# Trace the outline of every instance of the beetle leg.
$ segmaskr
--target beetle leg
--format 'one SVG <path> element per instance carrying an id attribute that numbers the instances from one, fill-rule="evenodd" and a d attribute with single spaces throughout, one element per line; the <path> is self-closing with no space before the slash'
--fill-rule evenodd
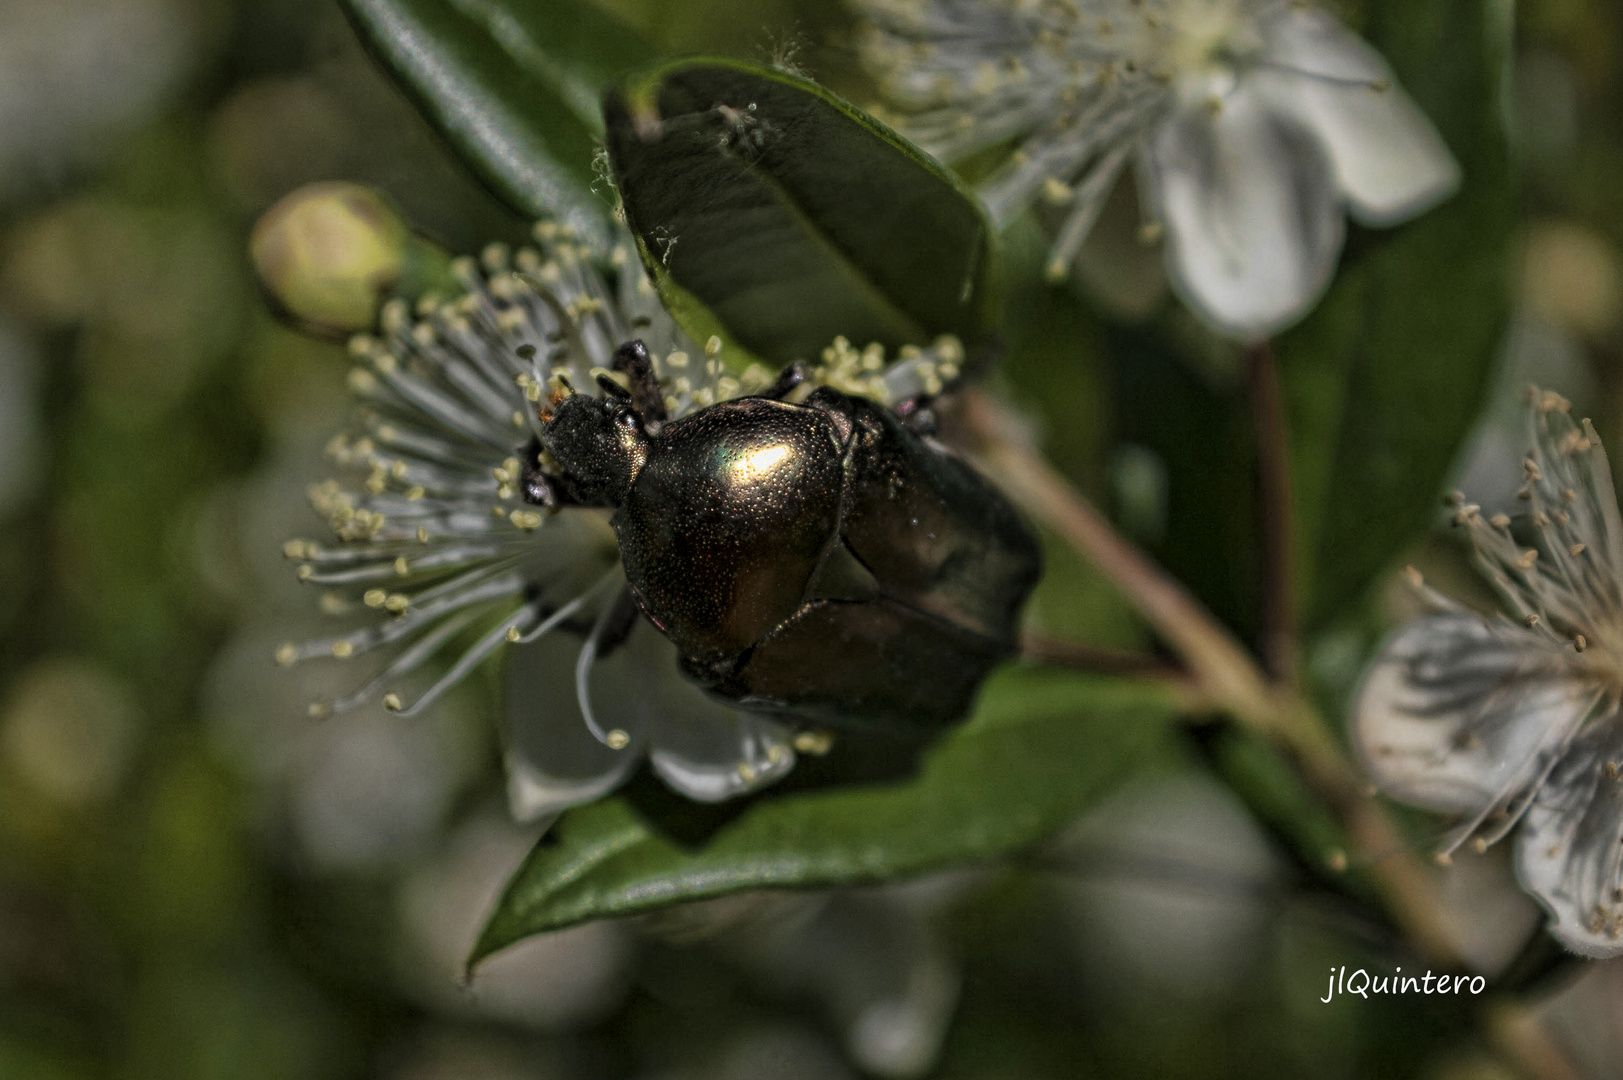
<path id="1" fill-rule="evenodd" d="M 783 400 L 795 389 L 808 378 L 808 372 L 804 364 L 797 362 L 791 364 L 784 369 L 773 383 L 757 396 L 773 400 Z"/>
<path id="2" fill-rule="evenodd" d="M 628 379 L 632 404 L 642 419 L 645 428 L 654 434 L 668 417 L 664 401 L 664 392 L 655 375 L 651 358 L 645 345 L 640 339 L 633 339 L 622 344 L 616 349 L 612 364 L 613 371 L 624 373 Z"/>
<path id="3" fill-rule="evenodd" d="M 626 642 L 636 625 L 641 612 L 629 588 L 621 588 L 611 602 L 614 610 L 608 616 L 597 636 L 598 644 L 597 659 L 605 659 Z"/>
<path id="4" fill-rule="evenodd" d="M 560 505 L 558 494 L 550 478 L 541 469 L 539 459 L 542 447 L 539 436 L 532 436 L 522 454 L 520 491 L 525 502 L 549 508 Z"/>

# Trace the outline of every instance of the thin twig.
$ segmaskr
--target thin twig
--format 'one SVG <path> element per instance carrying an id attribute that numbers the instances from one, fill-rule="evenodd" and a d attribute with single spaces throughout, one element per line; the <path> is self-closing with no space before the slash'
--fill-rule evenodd
<path id="1" fill-rule="evenodd" d="M 979 390 L 970 390 L 960 399 L 960 418 L 975 441 L 973 450 L 987 474 L 1032 515 L 1050 527 L 1117 585 L 1187 666 L 1190 672 L 1223 707 L 1258 716 L 1274 713 L 1273 693 L 1240 644 L 1209 616 L 1195 598 L 1139 550 L 1130 544 L 1038 453 L 1021 442 L 1012 421 L 997 404 Z"/>
<path id="2" fill-rule="evenodd" d="M 981 467 L 1030 514 L 1053 530 L 1111 579 L 1178 656 L 1209 703 L 1279 742 L 1343 827 L 1380 888 L 1393 915 L 1417 949 L 1444 966 L 1459 966 L 1451 923 L 1439 904 L 1433 876 L 1415 859 L 1397 829 L 1365 789 L 1363 779 L 1307 700 L 1286 689 L 1272 686 L 1243 647 L 1185 589 L 1128 542 L 1026 441 L 1014 420 L 986 394 L 973 389 L 963 396 L 958 421 Z"/>
<path id="3" fill-rule="evenodd" d="M 1147 654 L 1080 644 L 1053 638 L 1036 632 L 1028 631 L 1022 634 L 1020 645 L 1022 657 L 1039 662 L 1107 674 L 1142 675 L 1169 679 L 1187 676 L 1181 668 L 1161 658 Z"/>
<path id="4" fill-rule="evenodd" d="M 1288 435 L 1277 363 L 1270 343 L 1265 341 L 1249 346 L 1245 351 L 1248 397 L 1257 455 L 1262 574 L 1262 652 L 1268 673 L 1278 684 L 1293 685 L 1296 667 L 1296 627 L 1295 554 Z"/>
<path id="5" fill-rule="evenodd" d="M 1141 653 L 1084 645 L 1057 639 L 1028 630 L 1021 636 L 1021 657 L 1035 663 L 1127 678 L 1155 684 L 1171 691 L 1181 712 L 1193 714 L 1216 710 L 1211 701 L 1184 669 L 1159 657 Z"/>

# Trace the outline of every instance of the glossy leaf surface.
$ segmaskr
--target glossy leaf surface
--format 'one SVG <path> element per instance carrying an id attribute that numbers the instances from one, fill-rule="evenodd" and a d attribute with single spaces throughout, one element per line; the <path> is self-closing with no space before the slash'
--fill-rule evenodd
<path id="1" fill-rule="evenodd" d="M 905 781 L 766 793 L 699 839 L 657 825 L 625 795 L 568 812 L 536 848 L 510 884 L 480 939 L 474 962 L 524 937 L 605 916 L 626 915 L 753 888 L 801 888 L 882 881 L 1014 852 L 1042 838 L 1164 751 L 1174 703 L 1164 690 L 1066 673 L 1007 670 L 988 683 L 975 716 L 925 753 L 920 775 Z"/>
<path id="2" fill-rule="evenodd" d="M 340 0 L 363 41 L 449 143 L 499 197 L 525 217 L 580 217 L 585 209 L 602 218 L 608 206 L 591 191 L 596 140 L 602 129 L 596 100 L 610 76 L 647 60 L 647 48 L 635 34 L 592 4 L 574 0 Z"/>
<path id="3" fill-rule="evenodd" d="M 986 333 L 993 305 L 988 229 L 977 202 L 952 176 L 875 120 L 813 82 L 772 68 L 731 59 L 673 61 L 637 75 L 609 93 L 605 101 L 606 141 L 626 213 L 651 269 L 706 306 L 746 349 L 774 363 L 813 358 L 839 334 L 860 346 L 874 340 L 893 348 L 953 332 L 971 344 Z"/>

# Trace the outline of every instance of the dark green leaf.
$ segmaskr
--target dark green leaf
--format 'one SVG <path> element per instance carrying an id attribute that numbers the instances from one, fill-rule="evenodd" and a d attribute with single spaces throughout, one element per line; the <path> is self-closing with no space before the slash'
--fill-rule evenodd
<path id="1" fill-rule="evenodd" d="M 1508 264 L 1515 200 L 1504 118 L 1511 27 L 1508 4 L 1500 0 L 1389 0 L 1373 7 L 1365 33 L 1393 64 L 1403 84 L 1437 125 L 1464 168 L 1464 183 L 1458 194 L 1435 210 L 1390 233 L 1359 235 L 1334 288 L 1312 320 L 1278 343 L 1293 440 L 1302 594 L 1311 623 L 1323 623 L 1431 525 L 1437 514 L 1436 498 L 1482 403 L 1508 312 Z"/>
<path id="2" fill-rule="evenodd" d="M 624 795 L 570 811 L 538 846 L 512 880 L 476 947 L 473 962 L 527 936 L 606 916 L 635 914 L 673 904 L 756 888 L 796 888 L 883 881 L 948 865 L 1007 854 L 1038 840 L 1099 798 L 1164 748 L 1174 703 L 1167 692 L 1147 686 L 1064 673 L 1010 669 L 991 680 L 974 717 L 927 752 L 919 775 L 905 782 L 768 793 L 695 844 L 684 843 L 638 812 Z"/>
<path id="3" fill-rule="evenodd" d="M 1507 266 L 1513 222 L 1514 190 L 1503 113 L 1509 28 L 1501 0 L 1379 0 L 1362 30 L 1392 62 L 1402 83 L 1437 126 L 1465 170 L 1463 186 L 1451 199 L 1408 223 L 1387 230 L 1352 229 L 1334 285 L 1310 317 L 1275 342 L 1289 427 L 1299 597 L 1304 625 L 1321 628 L 1434 522 L 1440 490 L 1482 403 L 1508 312 Z M 1255 442 L 1239 350 L 1196 332 L 1187 313 L 1173 305 L 1165 318 L 1152 327 L 1117 329 L 1109 337 L 1110 362 L 1116 378 L 1116 439 L 1149 446 L 1165 463 L 1168 476 L 1167 536 L 1151 553 L 1248 640 L 1259 628 L 1262 572 L 1257 518 Z"/>
<path id="4" fill-rule="evenodd" d="M 876 121 L 813 82 L 767 67 L 728 59 L 674 61 L 637 76 L 605 97 L 606 140 L 628 219 L 656 276 L 665 276 L 706 306 L 744 347 L 774 363 L 815 357 L 838 334 L 860 345 L 876 340 L 892 348 L 952 332 L 971 344 L 985 334 L 993 309 L 988 230 L 978 203 L 950 174 Z"/>
<path id="5" fill-rule="evenodd" d="M 584 0 L 340 0 L 364 42 L 451 145 L 497 195 L 526 217 L 565 216 L 590 205 L 601 216 L 602 202 L 591 194 L 596 138 L 601 129 L 597 103 L 602 87 L 615 72 L 645 62 L 650 52 L 632 32 Z"/>

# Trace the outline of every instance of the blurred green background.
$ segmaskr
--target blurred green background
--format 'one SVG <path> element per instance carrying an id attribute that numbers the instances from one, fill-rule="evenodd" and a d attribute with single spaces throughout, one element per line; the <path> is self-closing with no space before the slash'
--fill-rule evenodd
<path id="1" fill-rule="evenodd" d="M 284 538 L 315 530 L 303 488 L 325 474 L 319 451 L 346 411 L 343 350 L 287 330 L 266 311 L 245 256 L 252 221 L 276 199 L 307 180 L 354 179 L 386 190 L 416 227 L 456 252 L 522 237 L 525 227 L 481 189 L 365 55 L 331 0 L 0 0 L 0 1080 L 208 1080 L 970 1077 L 1501 1077 L 1517 1070 L 1470 1001 L 1320 1004 L 1331 965 L 1390 964 L 1382 928 L 1286 887 L 1291 868 L 1239 805 L 1195 763 L 1225 750 L 1195 746 L 1030 857 L 886 888 L 733 898 L 641 920 L 590 925 L 517 946 L 463 985 L 459 965 L 499 884 L 534 838 L 505 819 L 490 685 L 476 681 L 416 722 L 370 713 L 318 723 L 303 712 L 333 672 L 287 674 L 270 663 L 275 643 L 311 632 L 321 618 L 279 555 Z M 1509 485 L 1519 444 L 1512 390 L 1532 378 L 1563 392 L 1623 446 L 1623 14 L 1604 0 L 1541 0 L 1519 6 L 1513 111 L 1521 185 L 1513 308 L 1495 393 L 1456 472 L 1472 495 Z M 1166 467 L 1113 423 L 1098 311 L 1127 322 L 1159 296 L 1155 270 L 1012 296 L 1016 325 L 1044 327 L 1001 378 L 1016 403 L 1065 402 L 1044 432 L 1052 456 L 1132 534 L 1153 546 L 1166 528 Z M 845 15 L 814 0 L 602 0 L 661 49 L 787 59 L 865 102 Z M 1623 967 L 1586 967 L 1538 1000 L 1539 1044 L 1578 1076 L 1613 1077 L 1623 1056 Z M 1082 565 L 1058 560 L 1036 614 L 1050 632 L 1107 646 L 1139 645 L 1144 634 Z M 1452 875 L 1449 895 L 1479 920 L 1483 963 L 1514 950 L 1537 918 L 1496 861 Z M 1307 659 L 1326 697 L 1349 689 L 1369 640 L 1363 623 L 1320 633 Z M 1469 589 L 1454 544 L 1438 538 L 1413 553 L 1430 576 Z M 1040 260 L 1040 239 L 1015 235 L 1013 258 Z M 1375 597 L 1374 624 L 1402 615 L 1399 601 Z"/>

